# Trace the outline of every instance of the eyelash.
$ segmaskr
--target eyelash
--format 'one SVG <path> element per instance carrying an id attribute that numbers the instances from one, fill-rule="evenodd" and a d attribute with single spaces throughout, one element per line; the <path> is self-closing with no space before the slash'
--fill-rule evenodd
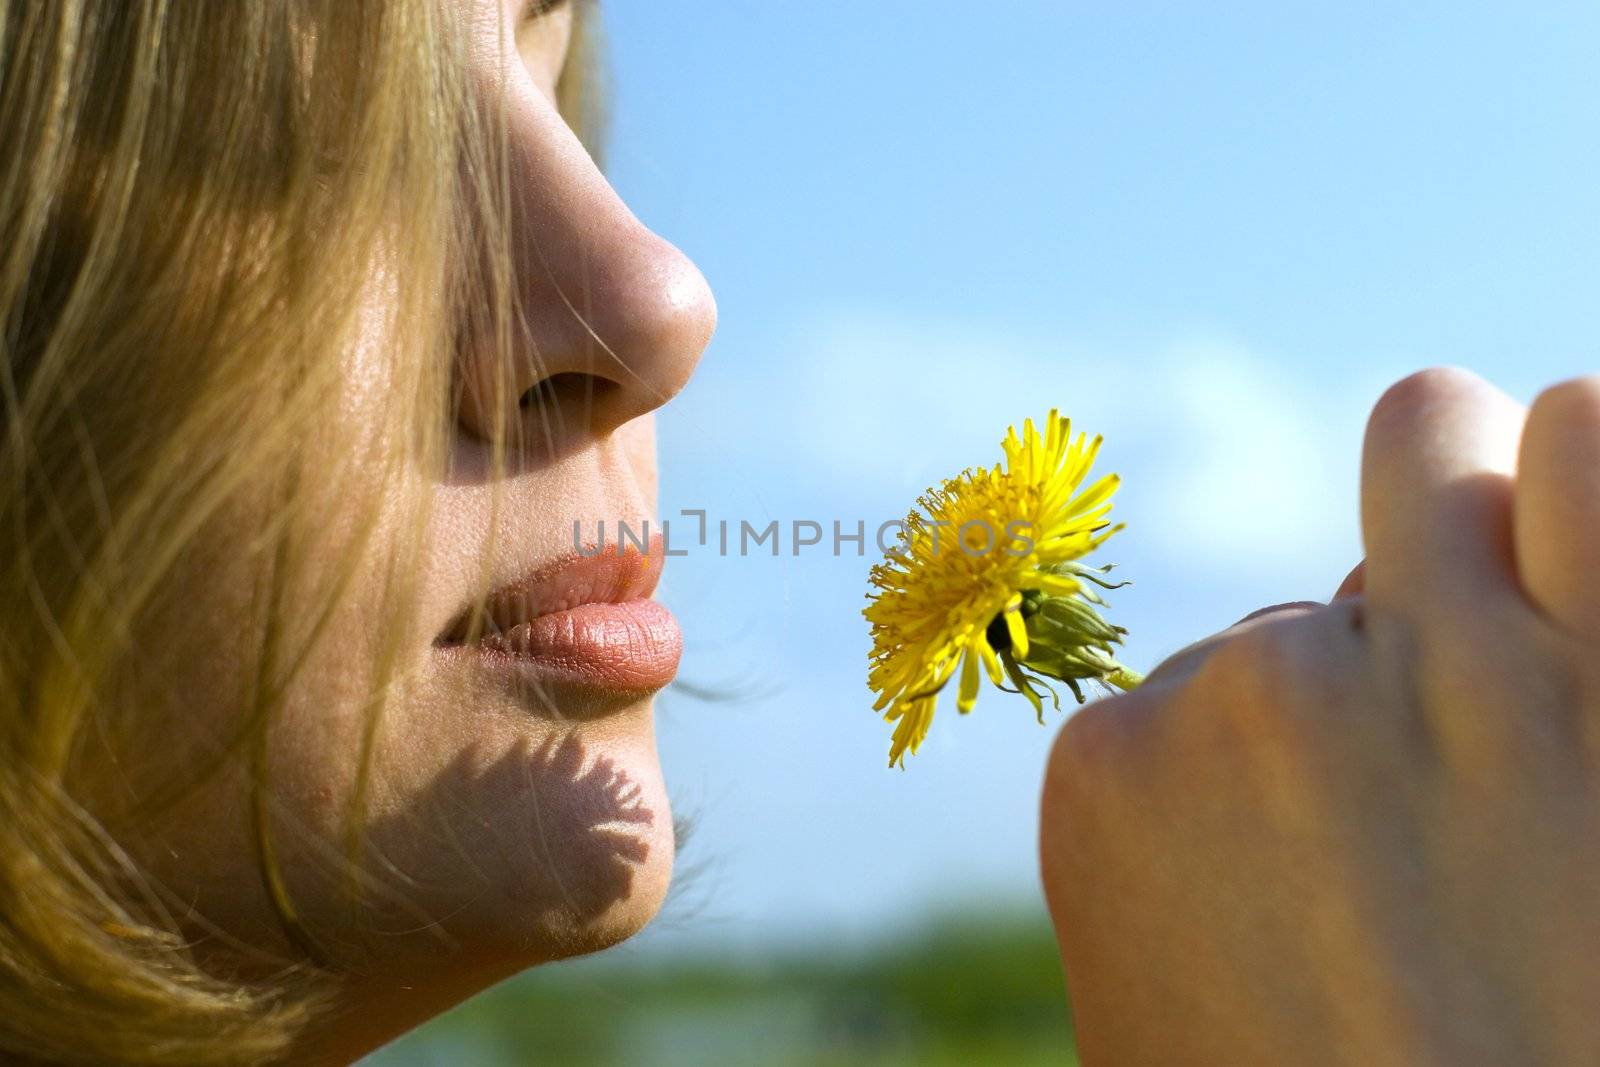
<path id="1" fill-rule="evenodd" d="M 532 0 L 527 4 L 522 17 L 526 20 L 534 20 L 547 15 L 570 1 L 568 0 Z"/>

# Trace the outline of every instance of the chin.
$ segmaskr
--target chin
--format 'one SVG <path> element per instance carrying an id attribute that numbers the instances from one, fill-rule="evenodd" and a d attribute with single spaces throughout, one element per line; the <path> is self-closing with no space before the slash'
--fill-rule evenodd
<path id="1" fill-rule="evenodd" d="M 284 866 L 293 899 L 336 970 L 354 977 L 408 974 L 413 981 L 463 993 L 537 964 L 605 949 L 638 933 L 660 910 L 671 882 L 675 847 L 673 821 L 655 745 L 652 697 L 592 718 L 540 716 L 527 707 L 496 700 L 462 701 L 459 689 L 447 689 L 398 713 L 382 737 L 365 821 L 364 891 L 353 909 L 346 866 L 339 856 L 352 798 L 325 783 L 351 780 L 350 768 L 337 760 L 356 745 L 322 740 L 282 753 L 279 766 L 304 768 L 301 775 L 283 776 L 284 797 L 300 824 L 315 829 L 308 839 L 285 835 Z"/>
<path id="2" fill-rule="evenodd" d="M 555 746 L 550 757 L 558 767 L 565 766 L 560 788 L 540 793 L 534 816 L 534 836 L 527 851 L 514 925 L 533 924 L 524 930 L 530 944 L 543 942 L 550 958 L 564 958 L 605 949 L 638 933 L 658 913 L 668 892 L 674 865 L 675 842 L 671 813 L 653 745 L 609 750 L 580 765 L 571 740 Z"/>
<path id="3" fill-rule="evenodd" d="M 556 721 L 494 715 L 477 723 L 421 790 L 413 791 L 397 816 L 375 828 L 390 870 L 404 873 L 411 907 L 384 917 L 388 932 L 413 934 L 388 939 L 390 948 L 432 957 L 436 965 L 444 964 L 453 943 L 467 966 L 507 973 L 540 963 L 604 949 L 639 932 L 660 909 L 671 882 L 675 846 L 672 818 L 654 742 L 650 701 L 641 701 L 622 714 L 583 721 Z"/>
<path id="4" fill-rule="evenodd" d="M 652 846 L 650 858 L 633 865 L 625 891 L 602 887 L 613 879 L 615 868 L 600 877 L 601 886 L 585 901 L 586 888 L 580 881 L 575 894 L 576 906 L 562 912 L 555 922 L 543 922 L 536 934 L 552 948 L 549 959 L 567 958 L 600 951 L 624 941 L 640 932 L 659 912 L 669 889 L 673 866 L 672 836 L 669 823 L 665 839 Z"/>

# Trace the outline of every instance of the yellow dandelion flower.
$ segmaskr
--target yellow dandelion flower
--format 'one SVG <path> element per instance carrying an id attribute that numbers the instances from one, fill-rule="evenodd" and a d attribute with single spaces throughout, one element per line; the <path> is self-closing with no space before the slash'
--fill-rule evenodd
<path id="1" fill-rule="evenodd" d="M 1092 567 L 1081 560 L 1122 528 L 1107 521 L 1119 477 L 1108 473 L 1082 488 L 1103 439 L 1072 434 L 1070 420 L 1051 410 L 1042 436 L 1028 419 L 1020 434 L 1011 426 L 1002 444 L 1005 460 L 991 468 L 968 469 L 922 496 L 907 518 L 898 544 L 870 573 L 870 603 L 864 610 L 873 638 L 868 685 L 878 695 L 874 708 L 894 724 L 889 765 L 903 765 L 906 751 L 915 752 L 929 730 L 938 693 L 959 673 L 957 707 L 964 714 L 975 706 L 982 672 L 997 688 L 1026 695 L 1043 723 L 1041 687 L 1059 709 L 1059 699 L 1049 680 L 1064 682 L 1081 704 L 1085 698 L 1080 684 L 1091 680 L 1129 690 L 1141 677 L 1115 660 L 1115 648 L 1127 631 L 1104 621 L 1097 608 L 1105 605 L 1097 590 L 1121 587 L 1104 579 L 1111 567 Z"/>

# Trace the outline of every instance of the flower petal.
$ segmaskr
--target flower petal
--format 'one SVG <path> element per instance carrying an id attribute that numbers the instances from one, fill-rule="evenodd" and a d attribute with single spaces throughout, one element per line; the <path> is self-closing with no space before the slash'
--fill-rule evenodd
<path id="1" fill-rule="evenodd" d="M 1004 677 L 999 659 L 985 637 L 981 635 L 975 640 L 975 645 L 982 659 L 984 667 L 992 684 L 999 686 L 1004 685 Z"/>
<path id="2" fill-rule="evenodd" d="M 959 685 L 957 707 L 960 713 L 965 714 L 971 711 L 975 704 L 979 688 L 979 677 L 978 668 L 980 656 L 976 650 L 969 647 L 964 655 Z"/>
<path id="3" fill-rule="evenodd" d="M 892 738 L 889 760 L 891 768 L 897 764 L 904 768 L 904 755 L 908 749 L 914 755 L 926 735 L 932 720 L 933 699 L 926 698 L 906 702 L 891 712 L 889 719 L 899 719 Z"/>
<path id="4" fill-rule="evenodd" d="M 1012 655 L 1019 660 L 1026 658 L 1028 650 L 1028 638 L 1025 625 L 1020 613 L 1021 599 L 1020 594 L 1013 597 L 1011 602 L 1007 604 L 1003 614 L 1012 645 Z"/>

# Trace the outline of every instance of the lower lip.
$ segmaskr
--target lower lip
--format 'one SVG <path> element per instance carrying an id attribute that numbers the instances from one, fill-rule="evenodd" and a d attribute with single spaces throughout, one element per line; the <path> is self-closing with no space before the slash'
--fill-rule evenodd
<path id="1" fill-rule="evenodd" d="M 536 618 L 500 634 L 487 635 L 474 645 L 456 646 L 449 651 L 477 657 L 488 666 L 536 671 L 542 680 L 621 692 L 652 692 L 670 684 L 677 672 L 682 650 L 682 633 L 670 610 L 653 599 L 638 599 L 621 603 L 587 604 Z"/>

